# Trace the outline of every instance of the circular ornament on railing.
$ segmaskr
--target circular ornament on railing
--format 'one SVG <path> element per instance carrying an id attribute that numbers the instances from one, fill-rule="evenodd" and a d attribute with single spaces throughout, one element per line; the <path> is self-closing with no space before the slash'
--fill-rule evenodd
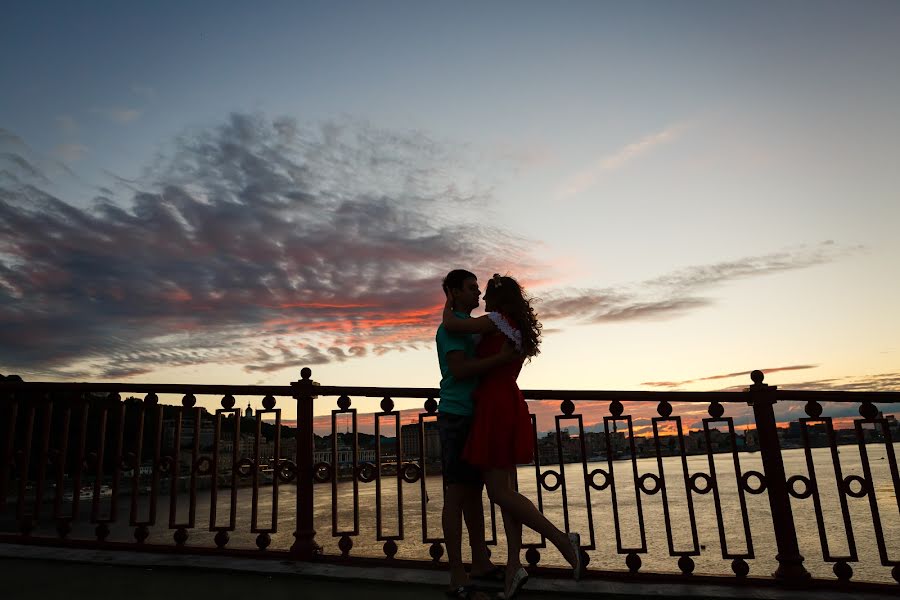
<path id="1" fill-rule="evenodd" d="M 311 370 L 309 367 L 305 367 L 301 369 L 301 379 L 304 380 L 309 380 L 311 377 Z"/>
<path id="2" fill-rule="evenodd" d="M 171 471 L 174 464 L 174 457 L 167 455 L 165 455 L 160 457 L 158 464 L 158 470 L 163 474 L 167 474 Z"/>
<path id="3" fill-rule="evenodd" d="M 673 408 L 670 403 L 666 400 L 661 400 L 657 407 L 657 411 L 660 416 L 664 418 L 668 418 L 672 414 Z"/>
<path id="4" fill-rule="evenodd" d="M 238 473 L 239 477 L 244 478 L 248 477 L 252 474 L 254 466 L 254 461 L 249 458 L 242 458 L 236 462 L 234 466 L 234 470 Z"/>
<path id="5" fill-rule="evenodd" d="M 429 414 L 434 414 L 437 409 L 437 403 L 434 398 L 428 398 L 424 404 L 425 411 Z"/>
<path id="6" fill-rule="evenodd" d="M 144 400 L 144 404 L 151 406 L 158 404 L 158 395 L 152 392 L 145 395 Z"/>
<path id="7" fill-rule="evenodd" d="M 533 546 L 528 548 L 525 554 L 526 562 L 532 567 L 536 567 L 541 559 L 540 551 L 535 547 Z"/>
<path id="8" fill-rule="evenodd" d="M 98 541 L 104 542 L 109 535 L 110 534 L 110 530 L 107 523 L 102 522 L 97 525 L 95 529 L 95 535 Z"/>
<path id="9" fill-rule="evenodd" d="M 853 571 L 851 567 L 845 560 L 840 560 L 835 563 L 833 567 L 833 571 L 836 577 L 841 581 L 845 582 L 849 581 L 852 577 Z"/>
<path id="10" fill-rule="evenodd" d="M 393 411 L 394 405 L 393 400 L 389 397 L 384 397 L 380 404 L 383 413 L 388 413 Z"/>
<path id="11" fill-rule="evenodd" d="M 389 559 L 393 559 L 396 554 L 398 549 L 397 545 L 395 541 L 391 539 L 386 541 L 383 547 L 384 555 Z"/>
<path id="12" fill-rule="evenodd" d="M 761 384 L 764 380 L 764 373 L 759 370 L 755 370 L 750 373 L 751 380 L 756 384 Z"/>
<path id="13" fill-rule="evenodd" d="M 737 558 L 732 561 L 731 566 L 732 570 L 738 578 L 742 578 L 746 577 L 749 573 L 750 568 L 747 562 L 742 558 Z"/>
<path id="14" fill-rule="evenodd" d="M 356 475 L 359 481 L 366 483 L 373 481 L 376 477 L 378 471 L 376 465 L 370 462 L 360 463 L 356 468 Z"/>
<path id="15" fill-rule="evenodd" d="M 297 468 L 295 463 L 289 460 L 280 460 L 276 468 L 277 474 L 280 480 L 285 483 L 293 481 L 297 475 Z"/>
<path id="16" fill-rule="evenodd" d="M 709 475 L 705 473 L 699 472 L 692 475 L 688 480 L 690 489 L 694 492 L 702 495 L 708 493 L 712 488 L 712 481 Z M 698 487 L 698 481 L 704 481 L 705 487 Z"/>
<path id="17" fill-rule="evenodd" d="M 693 573 L 695 566 L 693 559 L 689 556 L 685 555 L 680 557 L 677 564 L 683 575 L 689 576 Z"/>
<path id="18" fill-rule="evenodd" d="M 438 563 L 444 554 L 444 550 L 442 544 L 438 542 L 433 542 L 429 549 L 429 554 L 431 557 L 433 562 Z"/>
<path id="19" fill-rule="evenodd" d="M 188 539 L 188 533 L 185 528 L 181 527 L 176 530 L 173 536 L 174 541 L 178 547 L 183 547 Z"/>
<path id="20" fill-rule="evenodd" d="M 760 472 L 750 470 L 752 471 L 746 471 L 741 477 L 741 483 L 742 487 L 747 493 L 755 495 L 760 494 L 767 488 L 764 475 Z M 750 483 L 751 478 L 756 478 L 758 482 L 757 486 L 753 487 Z"/>
<path id="21" fill-rule="evenodd" d="M 106 400 L 112 403 L 117 403 L 121 401 L 121 397 L 119 393 L 115 392 L 111 392 L 107 395 Z"/>
<path id="22" fill-rule="evenodd" d="M 142 525 L 135 528 L 134 537 L 138 544 L 143 544 L 149 536 L 149 529 L 146 525 Z"/>
<path id="23" fill-rule="evenodd" d="M 218 549 L 224 549 L 230 539 L 230 536 L 227 530 L 219 529 L 214 538 L 214 541 Z"/>
<path id="24" fill-rule="evenodd" d="M 212 462 L 210 458 L 205 456 L 200 458 L 194 463 L 193 468 L 193 473 L 204 476 L 210 474 L 212 466 Z"/>
<path id="25" fill-rule="evenodd" d="M 235 405 L 235 398 L 230 394 L 224 396 L 220 402 L 222 407 L 227 410 L 233 409 Z"/>
<path id="26" fill-rule="evenodd" d="M 868 492 L 869 488 L 868 481 L 857 475 L 852 475 L 844 478 L 842 484 L 846 494 L 854 498 L 863 498 Z M 854 491 L 850 485 L 854 483 L 858 483 L 860 487 L 859 490 Z"/>
<path id="27" fill-rule="evenodd" d="M 349 396 L 345 395 L 341 395 L 337 401 L 337 405 L 339 410 L 344 411 L 348 410 L 351 406 L 352 402 Z"/>
<path id="28" fill-rule="evenodd" d="M 660 491 L 661 485 L 659 477 L 652 473 L 646 473 L 638 479 L 638 486 L 646 495 L 654 495 Z M 652 488 L 648 488 L 647 481 L 651 481 L 655 484 Z"/>
<path id="29" fill-rule="evenodd" d="M 564 415 L 569 416 L 573 414 L 575 409 L 575 404 L 569 399 L 561 401 L 560 408 L 561 411 Z"/>
<path id="30" fill-rule="evenodd" d="M 864 401 L 859 408 L 859 412 L 862 417 L 868 420 L 872 420 L 876 418 L 878 414 L 878 409 L 874 404 L 869 401 Z"/>
<path id="31" fill-rule="evenodd" d="M 589 481 L 589 485 L 594 489 L 600 491 L 604 490 L 610 485 L 610 481 L 609 474 L 604 470 L 599 468 L 594 470 L 588 475 Z M 596 483 L 595 478 L 598 475 L 602 475 L 603 479 L 601 484 Z"/>
<path id="32" fill-rule="evenodd" d="M 404 481 L 408 483 L 415 483 L 421 478 L 421 467 L 415 463 L 408 462 L 404 464 L 401 470 L 401 476 Z"/>
<path id="33" fill-rule="evenodd" d="M 814 400 L 809 400 L 806 404 L 804 408 L 807 415 L 812 418 L 817 419 L 820 417 L 823 411 L 823 407 L 818 402 Z"/>
<path id="34" fill-rule="evenodd" d="M 66 519 L 60 519 L 57 524 L 56 530 L 58 535 L 60 539 L 66 539 L 72 529 L 70 521 Z"/>
<path id="35" fill-rule="evenodd" d="M 265 410 L 271 410 L 275 407 L 276 403 L 275 397 L 269 394 L 262 399 L 262 404 Z"/>
<path id="36" fill-rule="evenodd" d="M 260 551 L 265 551 L 271 543 L 271 538 L 268 532 L 263 532 L 258 535 L 256 539 L 256 544 Z"/>
<path id="37" fill-rule="evenodd" d="M 708 413 L 712 418 L 717 419 L 721 418 L 725 410 L 723 405 L 717 401 L 712 401 L 708 409 Z"/>
<path id="38" fill-rule="evenodd" d="M 332 468 L 331 464 L 324 462 L 318 462 L 313 467 L 313 478 L 316 482 L 325 483 L 331 480 L 332 472 Z"/>
<path id="39" fill-rule="evenodd" d="M 609 404 L 609 410 L 610 413 L 613 417 L 618 418 L 622 416 L 624 410 L 624 406 L 622 404 L 619 400 L 615 400 Z"/>
<path id="40" fill-rule="evenodd" d="M 630 552 L 627 556 L 625 561 L 630 573 L 633 574 L 637 574 L 642 564 L 642 561 L 639 555 L 634 552 Z"/>
<path id="41" fill-rule="evenodd" d="M 344 534 L 341 538 L 338 543 L 338 548 L 340 549 L 342 558 L 348 558 L 351 550 L 354 544 L 352 538 L 348 535 Z"/>
<path id="42" fill-rule="evenodd" d="M 802 475 L 795 475 L 789 478 L 788 478 L 786 482 L 789 494 L 793 497 L 799 499 L 805 499 L 811 496 L 813 491 L 810 479 Z M 801 491 L 797 489 L 797 484 L 801 482 L 803 486 Z"/>
<path id="43" fill-rule="evenodd" d="M 195 406 L 196 402 L 196 398 L 193 394 L 189 393 L 184 395 L 182 399 L 182 405 L 187 408 L 191 408 Z"/>
<path id="44" fill-rule="evenodd" d="M 562 480 L 559 473 L 552 470 L 548 470 L 540 474 L 539 480 L 542 487 L 547 491 L 552 492 L 559 488 L 562 484 Z M 547 477 L 553 476 L 555 479 L 554 483 L 552 486 L 547 483 Z"/>

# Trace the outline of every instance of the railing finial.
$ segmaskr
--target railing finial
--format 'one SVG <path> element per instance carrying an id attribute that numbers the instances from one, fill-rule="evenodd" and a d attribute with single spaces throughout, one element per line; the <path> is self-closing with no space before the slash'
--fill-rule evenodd
<path id="1" fill-rule="evenodd" d="M 750 374 L 751 379 L 755 385 L 763 385 L 764 377 L 764 373 L 760 370 L 753 370 Z"/>

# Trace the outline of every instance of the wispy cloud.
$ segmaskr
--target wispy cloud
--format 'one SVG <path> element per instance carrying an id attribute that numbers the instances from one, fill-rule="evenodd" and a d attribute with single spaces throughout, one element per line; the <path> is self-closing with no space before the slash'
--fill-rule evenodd
<path id="1" fill-rule="evenodd" d="M 146 85 L 138 84 L 132 84 L 130 88 L 133 94 L 145 100 L 154 100 L 156 97 L 156 92 L 155 88 Z"/>
<path id="2" fill-rule="evenodd" d="M 636 141 L 628 144 L 610 154 L 603 155 L 571 177 L 561 185 L 557 194 L 558 200 L 566 199 L 581 193 L 592 187 L 601 179 L 604 174 L 620 170 L 633 161 L 662 145 L 672 142 L 683 134 L 690 126 L 686 123 L 675 123 L 657 132 L 647 135 Z"/>
<path id="3" fill-rule="evenodd" d="M 828 241 L 812 246 L 803 246 L 764 255 L 684 268 L 636 284 L 613 288 L 556 290 L 543 294 L 539 312 L 544 319 L 574 319 L 583 323 L 595 323 L 634 320 L 668 319 L 712 305 L 713 300 L 703 295 L 706 290 L 733 281 L 791 270 L 798 270 L 836 261 L 859 251 L 861 246 L 846 247 Z"/>
<path id="4" fill-rule="evenodd" d="M 102 116 L 107 119 L 120 124 L 125 124 L 130 123 L 140 118 L 142 114 L 142 110 L 134 108 L 122 107 L 114 107 L 110 108 L 98 108 L 93 110 L 93 112 Z"/>
<path id="5" fill-rule="evenodd" d="M 76 143 L 65 143 L 59 145 L 54 148 L 54 154 L 61 160 L 66 163 L 72 163 L 81 160 L 90 150 L 82 144 Z"/>
<path id="6" fill-rule="evenodd" d="M 665 381 L 643 382 L 639 385 L 645 386 L 663 388 L 678 388 L 690 384 L 700 382 L 734 378 L 735 377 L 745 377 L 748 382 L 751 371 L 740 371 L 731 373 L 721 374 L 678 381 Z M 789 366 L 761 369 L 762 372 L 766 374 L 782 371 L 803 370 L 817 368 L 819 365 L 794 365 Z M 745 383 L 744 387 L 749 384 Z"/>
<path id="7" fill-rule="evenodd" d="M 156 368 L 196 364 L 233 364 L 258 373 L 418 347 L 430 341 L 441 301 L 439 278 L 454 266 L 452 257 L 472 257 L 464 266 L 477 272 L 514 271 L 527 275 L 536 264 L 524 241 L 505 231 L 471 224 L 483 193 L 466 180 L 464 162 L 453 150 L 422 135 L 379 130 L 359 123 L 332 123 L 306 131 L 290 120 L 234 115 L 219 127 L 182 136 L 166 159 L 149 169 L 143 181 L 129 182 L 130 204 L 115 204 L 105 194 L 91 210 L 82 210 L 45 191 L 42 171 L 11 151 L 4 162 L 19 176 L 0 180 L 0 367 L 7 372 L 49 373 L 80 369 L 106 379 L 146 373 Z"/>
<path id="8" fill-rule="evenodd" d="M 79 128 L 78 124 L 74 117 L 67 115 L 61 115 L 56 118 L 57 124 L 62 132 L 67 135 L 71 135 L 77 132 Z"/>

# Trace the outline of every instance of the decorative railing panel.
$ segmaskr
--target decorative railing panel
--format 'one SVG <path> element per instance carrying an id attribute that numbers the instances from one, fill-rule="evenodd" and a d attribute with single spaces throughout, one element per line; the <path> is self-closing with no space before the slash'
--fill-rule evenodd
<path id="1" fill-rule="evenodd" d="M 444 559 L 441 517 L 443 489 L 436 443 L 437 389 L 318 386 L 305 368 L 301 380 L 288 386 L 254 386 L 30 383 L 0 380 L 0 541 L 259 555 L 302 560 L 363 561 L 435 565 Z M 518 469 L 518 488 L 562 529 L 580 531 L 592 576 L 771 581 L 810 585 L 829 580 L 862 587 L 865 580 L 893 586 L 900 578 L 900 483 L 895 444 L 900 437 L 894 416 L 880 413 L 878 405 L 900 403 L 900 393 L 789 391 L 766 385 L 756 371 L 753 385 L 743 392 L 654 392 L 526 390 L 528 401 L 560 402 L 544 437 L 533 414 L 534 462 Z M 551 573 L 565 564 L 539 535 L 526 530 L 523 548 L 528 566 Z M 499 562 L 506 556 L 499 511 L 484 497 L 486 534 Z M 780 440 L 774 405 L 803 402 L 806 416 L 792 423 L 792 439 Z M 840 429 L 821 405 L 859 407 L 849 429 Z M 313 410 L 330 415 L 329 430 L 315 447 Z M 594 432 L 586 431 L 586 408 L 607 407 Z M 753 432 L 737 433 L 736 417 L 744 417 L 751 405 Z M 363 445 L 360 417 L 372 418 L 374 440 Z M 381 399 L 379 411 L 364 416 L 353 403 Z M 263 406 L 249 419 L 238 407 L 247 400 Z M 219 398 L 211 414 L 197 405 Z M 677 407 L 695 419 L 690 429 Z M 399 411 L 397 402 L 422 408 Z M 297 424 L 284 422 L 296 410 Z M 657 413 L 646 417 L 648 403 Z"/>

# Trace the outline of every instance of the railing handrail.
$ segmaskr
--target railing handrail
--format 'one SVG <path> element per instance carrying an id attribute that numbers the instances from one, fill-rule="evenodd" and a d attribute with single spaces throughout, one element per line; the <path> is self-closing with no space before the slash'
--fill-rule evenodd
<path id="1" fill-rule="evenodd" d="M 184 394 L 228 394 L 236 396 L 267 395 L 293 397 L 297 390 L 294 386 L 260 385 L 143 383 L 105 382 L 42 382 L 0 381 L 0 392 L 19 391 L 52 392 L 56 391 L 79 392 L 117 392 Z M 618 401 L 632 401 L 655 402 L 661 401 L 706 403 L 711 402 L 745 403 L 750 399 L 749 390 L 728 391 L 619 390 L 579 390 L 523 389 L 526 400 Z M 795 390 L 777 388 L 774 395 L 777 400 L 794 401 L 854 402 L 893 403 L 900 402 L 900 392 L 876 391 Z M 413 398 L 426 399 L 439 397 L 439 388 L 356 386 L 329 386 L 315 386 L 316 395 L 329 397 L 343 395 L 374 398 Z"/>

